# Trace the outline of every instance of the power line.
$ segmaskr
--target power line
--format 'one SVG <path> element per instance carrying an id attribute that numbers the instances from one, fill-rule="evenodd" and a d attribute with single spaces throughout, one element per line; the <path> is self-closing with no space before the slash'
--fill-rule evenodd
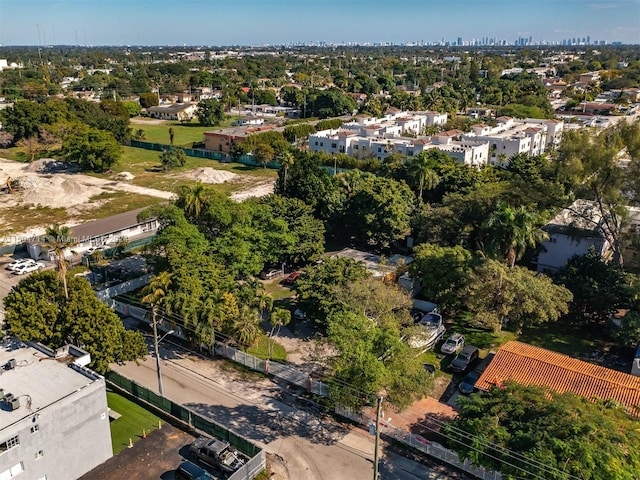
<path id="1" fill-rule="evenodd" d="M 537 479 L 546 480 L 547 476 L 542 476 L 524 468 L 532 468 L 542 473 L 556 475 L 570 479 L 581 480 L 580 478 L 557 469 L 487 440 L 445 422 L 433 419 L 429 420 L 435 427 L 429 425 L 423 422 L 417 422 L 416 424 L 447 439 L 503 464 L 507 465 L 533 477 Z M 163 308 L 159 308 L 156 315 L 165 320 L 179 324 L 182 329 L 197 334 L 195 327 L 185 325 L 184 318 L 175 312 L 169 313 Z M 337 378 L 327 378 L 322 380 L 332 383 L 336 389 L 359 393 L 364 397 L 370 397 L 370 393 L 359 387 Z M 139 307 L 149 311 L 149 306 L 128 295 L 121 295 L 120 297 L 129 301 Z M 474 441 L 478 445 L 494 450 L 500 454 L 505 455 L 509 460 L 494 455 L 473 445 Z M 470 443 L 467 443 L 458 438 L 446 434 L 441 431 L 443 426 Z M 216 338 L 221 337 L 227 341 L 233 340 L 233 338 L 215 330 Z M 510 462 L 518 462 L 526 466 L 517 465 Z M 293 396 L 300 398 L 297 394 Z"/>

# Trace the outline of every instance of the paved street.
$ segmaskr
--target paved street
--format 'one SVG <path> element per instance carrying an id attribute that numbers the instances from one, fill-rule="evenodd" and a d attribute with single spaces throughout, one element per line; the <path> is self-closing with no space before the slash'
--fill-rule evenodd
<path id="1" fill-rule="evenodd" d="M 161 349 L 163 382 L 165 396 L 208 416 L 259 444 L 267 451 L 283 458 L 290 479 L 321 480 L 349 480 L 372 478 L 373 438 L 363 430 L 337 424 L 334 420 L 283 402 L 281 389 L 270 380 L 251 373 L 239 373 L 231 368 L 227 362 L 207 360 L 167 345 Z M 452 477 L 437 473 L 422 465 L 383 449 L 381 457 L 381 478 L 406 480 L 427 479 L 445 480 Z M 114 370 L 157 392 L 157 381 L 154 358 L 149 357 L 138 365 L 132 362 L 121 366 L 113 366 Z M 242 380 L 239 375 L 250 375 Z"/>

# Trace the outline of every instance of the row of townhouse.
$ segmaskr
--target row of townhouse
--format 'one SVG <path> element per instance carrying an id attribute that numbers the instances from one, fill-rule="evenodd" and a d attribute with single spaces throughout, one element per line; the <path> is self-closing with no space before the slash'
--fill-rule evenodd
<path id="1" fill-rule="evenodd" d="M 403 136 L 410 132 L 423 131 L 425 127 L 446 123 L 446 114 L 439 114 L 432 112 L 391 112 L 382 119 L 372 118 L 357 118 L 355 122 L 346 123 L 340 129 L 322 131 L 309 135 L 308 140 L 309 150 L 316 152 L 322 151 L 330 155 L 342 153 L 358 158 L 375 158 L 382 160 L 392 153 L 400 153 L 405 156 L 411 157 L 431 148 L 436 148 L 462 163 L 474 166 L 479 168 L 487 164 L 498 164 L 506 162 L 513 154 L 524 153 L 531 155 L 539 155 L 551 145 L 555 146 L 559 143 L 564 125 L 562 121 L 533 119 L 517 120 L 506 117 L 499 117 L 496 128 L 481 124 L 474 126 L 473 131 L 468 133 L 457 130 L 450 130 L 432 135 L 415 138 Z"/>

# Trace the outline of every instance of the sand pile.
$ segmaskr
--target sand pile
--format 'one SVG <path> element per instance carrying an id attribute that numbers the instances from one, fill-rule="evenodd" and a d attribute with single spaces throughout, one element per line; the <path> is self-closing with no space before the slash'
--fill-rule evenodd
<path id="1" fill-rule="evenodd" d="M 53 208 L 75 206 L 84 204 L 88 202 L 90 198 L 98 195 L 104 191 L 99 186 L 87 185 L 75 180 L 61 176 L 53 176 L 49 178 L 32 176 L 34 177 L 20 178 L 20 184 L 24 189 L 24 195 L 23 199 L 24 203 L 45 206 Z"/>
<path id="2" fill-rule="evenodd" d="M 196 181 L 199 181 L 203 183 L 214 184 L 234 181 L 238 180 L 240 176 L 231 172 L 216 169 L 209 167 L 201 167 L 189 172 L 186 176 Z"/>

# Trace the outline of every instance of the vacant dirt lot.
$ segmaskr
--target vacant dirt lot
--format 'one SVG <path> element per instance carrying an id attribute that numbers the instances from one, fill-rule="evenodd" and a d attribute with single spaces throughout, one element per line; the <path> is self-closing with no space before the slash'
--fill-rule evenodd
<path id="1" fill-rule="evenodd" d="M 65 209 L 68 220 L 64 224 L 73 225 L 80 223 L 76 218 L 81 214 L 86 220 L 88 212 L 95 211 L 105 204 L 103 200 L 99 200 L 100 196 L 121 192 L 132 195 L 144 195 L 169 200 L 176 198 L 175 192 L 144 187 L 130 183 L 135 177 L 127 172 L 121 172 L 110 179 L 98 178 L 69 170 L 63 163 L 50 159 L 44 159 L 28 164 L 0 158 L 0 186 L 4 186 L 8 179 L 18 180 L 20 186 L 12 193 L 0 193 L 0 223 L 3 227 L 4 232 L 15 232 L 18 237 L 29 237 L 43 234 L 48 224 L 32 228 L 25 228 L 19 220 L 30 210 L 43 207 L 51 209 Z M 207 167 L 203 167 L 184 173 L 180 173 L 181 177 L 210 184 L 229 182 L 248 183 L 247 178 L 253 181 L 250 186 L 232 195 L 233 200 L 241 201 L 249 197 L 263 196 L 273 192 L 274 180 L 265 180 Z M 22 211 L 20 215 L 15 214 L 16 210 Z"/>

